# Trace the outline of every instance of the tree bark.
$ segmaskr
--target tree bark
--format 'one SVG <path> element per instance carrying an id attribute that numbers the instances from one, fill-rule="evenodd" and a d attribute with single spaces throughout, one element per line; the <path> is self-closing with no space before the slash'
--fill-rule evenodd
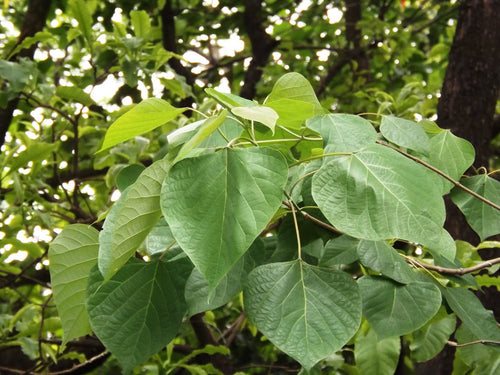
<path id="1" fill-rule="evenodd" d="M 442 89 L 442 93 L 438 106 L 438 126 L 452 130 L 454 134 L 470 141 L 476 150 L 475 167 L 488 166 L 489 161 L 496 151 L 489 144 L 498 132 L 498 120 L 495 120 L 495 108 L 500 91 L 500 0 L 463 0 L 459 9 L 457 26 L 449 57 L 448 65 Z M 447 199 L 447 218 L 445 227 L 455 239 L 461 239 L 476 245 L 480 239 L 472 230 L 459 210 Z M 417 366 L 417 374 L 428 375 L 451 374 L 453 368 L 454 348 L 446 346 L 440 354 L 429 361 Z M 493 310 L 497 319 L 500 313 L 498 291 L 486 287 L 484 293 L 478 292 L 478 296 L 486 308 Z M 491 258 L 487 251 L 480 254 L 484 258 Z"/>
<path id="2" fill-rule="evenodd" d="M 45 25 L 51 4 L 51 0 L 30 0 L 28 7 L 20 32 L 17 43 L 18 46 L 26 37 L 34 36 L 37 32 L 42 31 Z M 17 107 L 20 99 L 17 97 L 8 102 L 5 108 L 0 108 L 0 147 L 4 144 L 6 134 L 12 121 L 14 111 Z M 18 53 L 12 56 L 9 60 L 14 61 L 21 57 L 26 57 L 32 59 L 37 45 L 33 45 L 31 48 L 22 50 Z"/>
<path id="3" fill-rule="evenodd" d="M 273 50 L 279 43 L 266 33 L 262 18 L 262 2 L 259 0 L 245 0 L 244 21 L 245 28 L 251 42 L 253 57 L 244 78 L 244 82 L 239 95 L 250 100 L 255 97 L 257 84 L 260 80 L 262 76 L 262 68 L 266 65 Z"/>

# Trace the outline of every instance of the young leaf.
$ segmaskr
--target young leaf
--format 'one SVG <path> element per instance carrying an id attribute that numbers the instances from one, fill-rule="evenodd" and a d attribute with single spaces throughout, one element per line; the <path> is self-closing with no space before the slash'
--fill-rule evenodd
<path id="1" fill-rule="evenodd" d="M 399 146 L 413 150 L 425 155 L 429 154 L 430 148 L 430 143 L 429 138 L 422 127 L 421 127 L 415 122 L 392 116 L 383 116 L 380 127 L 381 134 L 389 141 Z"/>
<path id="2" fill-rule="evenodd" d="M 455 180 L 459 180 L 464 172 L 471 166 L 474 161 L 475 155 L 475 151 L 472 145 L 464 139 L 455 136 L 448 130 L 443 130 L 432 137 L 430 142 L 431 148 L 429 156 L 429 163 Z M 439 183 L 443 186 L 442 190 L 443 194 L 448 192 L 453 186 L 451 182 L 441 178 Z"/>
<path id="3" fill-rule="evenodd" d="M 358 116 L 346 114 L 329 114 L 315 117 L 306 121 L 307 127 L 316 131 L 322 136 L 324 144 L 324 148 L 328 148 L 328 152 L 352 152 L 357 151 L 368 145 L 374 144 L 378 136 L 376 131 L 370 122 Z"/>
<path id="4" fill-rule="evenodd" d="M 358 329 L 361 319 L 361 303 L 357 286 L 349 274 L 342 272 L 309 265 L 299 260 L 289 262 L 268 264 L 256 268 L 249 274 L 244 293 L 244 306 L 249 318 L 262 333 L 277 347 L 301 363 L 308 371 L 319 361 L 344 346 Z"/>
<path id="5" fill-rule="evenodd" d="M 88 225 L 74 224 L 65 227 L 61 233 L 56 237 L 50 246 L 48 255 L 50 263 L 50 272 L 54 298 L 63 328 L 63 342 L 66 343 L 70 340 L 90 333 L 91 329 L 85 305 L 87 281 L 90 270 L 97 263 L 98 243 L 98 231 Z"/>
<path id="6" fill-rule="evenodd" d="M 227 116 L 227 110 L 223 109 L 217 116 L 212 116 L 206 119 L 194 136 L 193 136 L 183 145 L 176 158 L 174 162 L 180 160 L 196 147 L 208 137 L 223 124 Z"/>
<path id="7" fill-rule="evenodd" d="M 325 113 L 309 81 L 299 73 L 292 72 L 284 75 L 276 82 L 270 94 L 266 99 L 265 104 L 268 105 L 273 102 L 283 99 L 290 99 L 313 104 L 314 108 L 314 115 L 317 115 Z"/>
<path id="8" fill-rule="evenodd" d="M 396 369 L 398 363 L 401 346 L 399 337 L 387 337 L 380 340 L 374 330 L 365 322 L 362 327 L 355 340 L 354 353 L 356 365 L 361 374 L 380 375 L 393 375 Z"/>
<path id="9" fill-rule="evenodd" d="M 363 314 L 381 339 L 387 337 L 407 334 L 421 327 L 435 315 L 441 304 L 441 293 L 436 285 L 426 282 L 413 282 L 403 285 L 381 277 L 369 276 L 364 276 L 358 280 L 363 302 Z"/>
<path id="10" fill-rule="evenodd" d="M 479 236 L 482 242 L 486 238 L 500 233 L 500 211 L 476 198 L 460 188 L 454 188 L 451 193 L 451 199 L 459 208 L 465 216 L 469 224 Z M 492 178 L 485 174 L 461 179 L 461 183 L 473 191 L 496 204 L 500 206 L 500 182 Z"/>
<path id="11" fill-rule="evenodd" d="M 94 41 L 92 29 L 92 25 L 93 23 L 91 15 L 87 7 L 86 3 L 82 0 L 71 0 L 69 3 L 71 13 L 78 22 L 78 26 L 88 44 L 90 49 L 92 49 L 92 45 Z"/>
<path id="12" fill-rule="evenodd" d="M 233 94 L 219 92 L 211 88 L 204 89 L 208 95 L 214 99 L 219 103 L 225 107 L 231 110 L 235 107 L 239 107 L 241 106 L 248 107 L 257 106 L 258 104 L 252 101 Z"/>
<path id="13" fill-rule="evenodd" d="M 444 307 L 441 308 L 434 318 L 423 327 L 413 333 L 413 339 L 410 345 L 411 355 L 414 360 L 418 362 L 425 362 L 436 356 L 443 348 L 453 332 L 454 332 L 456 324 L 456 318 L 454 314 L 448 315 Z"/>
<path id="14" fill-rule="evenodd" d="M 442 293 L 451 309 L 453 310 L 460 319 L 473 333 L 476 338 L 482 340 L 493 340 L 500 341 L 500 330 L 491 311 L 485 309 L 477 297 L 470 291 L 466 289 L 456 287 L 454 288 L 443 288 Z"/>
<path id="15" fill-rule="evenodd" d="M 139 11 L 130 11 L 130 17 L 134 31 L 135 37 L 143 38 L 147 37 L 151 29 L 150 18 L 147 12 L 143 10 Z"/>
<path id="16" fill-rule="evenodd" d="M 384 241 L 366 241 L 364 240 L 359 243 L 357 250 L 361 263 L 375 271 L 380 272 L 385 276 L 404 284 L 411 282 L 415 280 L 415 275 L 410 267 L 397 252 L 397 251 Z"/>
<path id="17" fill-rule="evenodd" d="M 233 114 L 244 119 L 259 122 L 271 129 L 273 133 L 279 116 L 272 108 L 263 106 L 253 106 L 251 107 L 235 107 L 231 110 Z"/>
<path id="18" fill-rule="evenodd" d="M 161 99 L 155 98 L 148 98 L 138 104 L 119 118 L 108 128 L 102 145 L 100 151 L 104 150 L 124 141 L 152 130 L 170 121 L 188 109 L 186 108 L 176 108 L 172 106 L 167 102 Z"/>
<path id="19" fill-rule="evenodd" d="M 281 203 L 282 191 L 287 180 L 287 164 L 279 152 L 266 148 L 257 149 L 226 149 L 192 158 L 182 160 L 172 167 L 163 184 L 161 195 L 161 208 L 175 238 L 209 284 L 210 288 L 214 288 L 249 247 L 271 219 Z"/>
<path id="20" fill-rule="evenodd" d="M 424 167 L 406 158 L 395 151 L 375 143 L 352 155 L 332 157 L 331 161 L 323 165 L 312 179 L 312 194 L 319 207 L 328 220 L 341 231 L 353 237 L 370 240 L 380 240 L 399 238 L 431 246 L 436 242 L 441 241 L 442 227 L 445 216 L 445 209 L 439 186 L 435 184 L 435 180 Z"/>
<path id="21" fill-rule="evenodd" d="M 279 115 L 278 124 L 290 129 L 300 129 L 306 120 L 313 117 L 315 108 L 314 104 L 298 100 L 284 98 L 265 103 L 265 106 L 273 109 Z"/>
<path id="22" fill-rule="evenodd" d="M 103 279 L 97 268 L 92 271 L 89 280 L 87 303 L 87 307 L 93 331 L 103 343 L 115 356 L 123 367 L 125 373 L 131 370 L 162 348 L 175 337 L 187 308 L 184 298 L 184 289 L 186 281 L 192 269 L 190 262 L 185 257 L 175 261 L 146 263 L 133 258 L 125 265 L 107 282 L 103 284 Z"/>
<path id="23" fill-rule="evenodd" d="M 162 183 L 165 178 L 169 167 L 169 163 L 165 158 L 154 163 L 143 171 L 136 181 L 130 187 L 116 215 L 113 219 L 114 223 L 112 231 L 111 257 L 107 271 L 103 274 L 107 280 L 132 256 L 145 239 L 150 231 L 156 224 L 160 218 L 161 214 L 160 201 L 160 194 Z"/>

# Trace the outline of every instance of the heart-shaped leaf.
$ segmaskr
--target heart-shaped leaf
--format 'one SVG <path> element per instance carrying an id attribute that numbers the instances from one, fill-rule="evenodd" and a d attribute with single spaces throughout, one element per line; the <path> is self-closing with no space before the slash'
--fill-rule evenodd
<path id="1" fill-rule="evenodd" d="M 358 280 L 363 302 L 363 314 L 376 332 L 379 338 L 383 338 L 393 336 L 400 336 L 411 332 L 421 327 L 435 315 L 441 305 L 441 294 L 437 286 L 431 283 L 425 282 L 414 282 L 406 284 L 400 284 L 381 277 L 365 276 Z"/>
<path id="2" fill-rule="evenodd" d="M 213 289 L 250 246 L 254 240 L 266 226 L 281 204 L 282 192 L 287 180 L 287 165 L 281 154 L 274 150 L 265 148 L 253 149 L 226 149 L 217 152 L 183 160 L 172 167 L 163 184 L 161 196 L 161 208 L 173 234 L 181 247 L 187 254 L 208 283 Z"/>
<path id="3" fill-rule="evenodd" d="M 411 149 L 420 153 L 427 155 L 430 150 L 430 143 L 428 135 L 425 133 L 424 129 L 415 122 L 393 116 L 383 116 L 380 127 L 380 131 L 385 138 L 391 142 L 400 146 Z"/>
<path id="4" fill-rule="evenodd" d="M 352 155 L 334 156 L 331 161 L 324 164 L 313 178 L 312 187 L 312 194 L 319 207 L 328 220 L 341 231 L 353 237 L 371 240 L 380 240 L 399 238 L 423 244 L 430 247 L 441 241 L 442 231 L 445 215 L 444 203 L 435 176 L 422 166 L 406 158 L 395 151 L 375 143 Z"/>
<path id="5" fill-rule="evenodd" d="M 102 276 L 97 268 L 92 271 L 89 280 L 87 303 L 87 307 L 93 331 L 106 347 L 113 353 L 124 368 L 124 373 L 128 372 L 165 346 L 177 333 L 187 308 L 184 298 L 184 289 L 186 281 L 192 269 L 192 265 L 185 256 L 174 261 L 166 262 L 161 261 L 146 263 L 133 258 L 128 261 L 110 280 L 104 283 Z"/>
<path id="6" fill-rule="evenodd" d="M 49 249 L 50 272 L 55 302 L 62 322 L 65 343 L 74 338 L 82 336 L 91 332 L 89 320 L 85 305 L 88 275 L 92 267 L 97 263 L 98 243 L 98 231 L 89 226 L 80 224 L 73 224 L 65 227 L 52 243 Z"/>
<path id="7" fill-rule="evenodd" d="M 357 286 L 351 277 L 343 272 L 309 265 L 299 260 L 289 262 L 268 264 L 256 268 L 249 274 L 247 285 L 244 290 L 244 300 L 245 310 L 249 318 L 264 335 L 277 347 L 301 363 L 304 368 L 311 369 L 318 361 L 344 346 L 358 329 L 361 321 L 361 303 Z"/>

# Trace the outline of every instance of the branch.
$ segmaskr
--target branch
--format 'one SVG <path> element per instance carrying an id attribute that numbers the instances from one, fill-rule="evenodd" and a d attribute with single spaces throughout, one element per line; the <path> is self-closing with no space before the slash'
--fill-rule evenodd
<path id="1" fill-rule="evenodd" d="M 320 220 L 305 212 L 301 209 L 297 207 L 294 207 L 298 210 L 297 211 L 301 213 L 304 218 L 304 219 L 308 220 L 321 227 L 327 230 L 337 234 L 343 234 L 343 233 L 331 225 Z M 285 201 L 282 201 L 283 206 L 284 205 L 291 210 L 292 208 L 291 204 Z"/>
<path id="2" fill-rule="evenodd" d="M 245 0 L 245 7 L 243 15 L 245 28 L 251 43 L 253 58 L 246 72 L 243 85 L 239 95 L 250 100 L 255 97 L 257 84 L 260 80 L 262 76 L 262 68 L 266 65 L 271 54 L 274 49 L 279 43 L 279 41 L 274 40 L 270 35 L 266 33 L 264 25 L 262 21 L 262 2 L 259 0 Z"/>
<path id="3" fill-rule="evenodd" d="M 474 266 L 469 267 L 465 268 L 457 268 L 457 269 L 441 267 L 441 266 L 432 265 L 425 263 L 413 258 L 405 258 L 410 264 L 417 265 L 423 268 L 434 271 L 443 274 L 458 275 L 462 275 L 474 272 L 482 269 L 490 267 L 496 264 L 500 263 L 500 257 L 489 260 L 485 261 Z"/>
<path id="4" fill-rule="evenodd" d="M 438 174 L 447 180 L 451 182 L 457 187 L 465 191 L 480 200 L 494 208 L 500 211 L 500 206 L 478 194 L 447 175 L 443 172 L 422 160 L 399 149 L 391 145 L 381 141 L 375 141 L 379 144 L 385 146 L 394 150 L 422 165 L 429 169 Z"/>

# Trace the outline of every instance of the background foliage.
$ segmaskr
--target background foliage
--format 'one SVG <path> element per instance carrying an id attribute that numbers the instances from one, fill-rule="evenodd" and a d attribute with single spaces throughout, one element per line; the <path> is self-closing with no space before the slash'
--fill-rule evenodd
<path id="1" fill-rule="evenodd" d="M 478 340 L 498 341 L 496 322 L 484 306 L 495 309 L 496 265 L 479 274 L 486 249 L 498 249 L 499 212 L 456 188 L 450 198 L 464 212 L 478 237 L 464 237 L 466 232 L 447 227 L 456 241 L 456 260 L 449 240 L 418 234 L 414 227 L 430 216 L 441 228 L 445 210 L 440 197 L 454 186 L 452 182 L 429 177 L 428 171 L 388 148 L 375 144 L 359 154 L 342 157 L 307 180 L 299 178 L 319 168 L 321 162 L 299 163 L 283 175 L 281 151 L 289 164 L 326 152 L 355 152 L 381 137 L 431 164 L 457 181 L 477 158 L 462 184 L 498 205 L 500 193 L 494 171 L 498 167 L 495 131 L 480 130 L 483 144 L 467 136 L 465 128 L 441 130 L 431 120 L 436 120 L 447 66 L 458 19 L 469 9 L 481 14 L 477 2 L 381 1 L 223 1 L 30 1 L 5 1 L 1 13 L 0 99 L 1 173 L 1 364 L 5 373 L 75 373 L 95 370 L 116 374 L 121 365 L 138 373 L 193 372 L 283 373 L 300 371 L 300 365 L 282 351 L 309 367 L 322 360 L 312 371 L 327 373 L 377 373 L 431 373 L 424 362 L 435 358 L 455 373 L 494 373 L 499 366 L 497 346 L 479 344 L 455 347 Z M 299 359 L 302 348 L 288 348 L 273 337 L 273 327 L 260 323 L 259 310 L 243 312 L 242 307 L 259 300 L 261 293 L 238 295 L 243 285 L 238 277 L 269 261 L 261 258 L 263 248 L 271 252 L 279 267 L 257 268 L 249 276 L 250 291 L 265 276 L 279 286 L 280 274 L 305 275 L 312 284 L 349 273 L 359 278 L 360 298 L 369 301 L 384 295 L 417 314 L 405 315 L 403 310 L 387 311 L 388 304 L 375 304 L 363 311 L 364 321 L 329 350 Z M 196 208 L 186 214 L 185 191 L 204 178 L 203 171 L 241 173 L 237 166 L 229 170 L 221 166 L 230 159 L 250 165 L 272 165 L 276 173 L 263 188 L 256 168 L 245 171 L 267 195 L 286 188 L 289 206 L 281 205 L 281 193 L 268 208 L 255 212 L 255 229 L 237 238 L 238 253 L 227 252 L 215 263 L 213 258 L 196 260 L 196 249 L 211 229 L 209 216 L 193 223 L 200 236 L 181 242 L 190 232 L 178 215 L 196 216 Z M 327 181 L 335 181 L 331 189 L 359 184 L 343 171 L 349 163 L 364 174 L 369 163 L 394 168 L 394 160 L 399 161 L 398 186 L 409 201 L 427 203 L 435 212 L 421 214 L 405 229 L 396 218 L 391 233 L 365 225 L 350 227 L 339 202 L 330 202 Z M 108 307 L 101 303 L 115 288 L 119 295 L 138 295 L 137 304 L 120 312 L 124 317 L 150 303 L 169 314 L 154 319 L 173 321 L 166 331 L 156 331 L 151 309 L 115 331 L 121 333 L 110 341 L 102 339 L 109 330 Z M 233 118 L 245 123 L 258 122 L 253 142 L 292 138 L 282 127 L 311 140 L 275 143 L 275 150 L 236 148 L 181 161 L 194 150 L 226 145 L 225 139 L 212 132 L 219 129 L 229 141 L 240 136 L 241 130 Z M 442 285 L 416 279 L 409 266 L 383 239 L 396 238 L 424 244 L 431 251 L 419 258 L 412 247 L 396 242 L 399 253 L 412 258 L 411 266 L 428 268 Z M 315 202 L 327 218 L 296 211 L 303 257 L 311 266 L 292 259 L 298 248 L 292 212 Z M 498 60 L 489 79 L 493 87 L 493 109 L 488 123 L 498 124 Z M 289 98 L 290 83 L 276 82 L 288 72 L 297 72 L 308 78 L 292 89 L 301 96 Z M 184 307 L 166 304 L 162 295 L 189 287 Z M 163 205 L 180 207 L 157 224 L 162 210 L 153 196 L 164 194 Z M 159 262 L 128 261 L 140 246 L 141 256 L 156 259 L 168 247 L 169 253 Z M 111 280 L 84 304 L 89 271 L 92 292 L 104 277 Z M 210 202 L 217 202 L 217 188 L 198 186 Z M 132 339 L 147 356 L 121 350 Z M 333 235 L 317 220 L 358 238 Z M 257 193 L 237 185 L 229 197 Z M 467 288 L 487 291 L 482 304 Z M 172 161 L 179 162 L 167 177 L 172 183 L 161 186 Z M 488 113 L 473 105 L 478 124 Z M 184 181 L 183 168 L 189 165 L 196 173 Z M 98 338 L 85 326 L 87 310 Z M 62 297 L 56 310 L 51 288 Z M 437 242 L 441 251 L 448 242 L 449 253 L 431 250 Z M 182 247 L 201 274 L 179 252 Z M 478 41 L 472 48 L 489 57 Z M 378 212 L 377 199 L 364 202 Z M 262 231 L 273 236 L 252 241 Z M 419 127 L 400 119 L 421 120 Z M 206 206 L 199 212 L 216 212 L 215 207 Z M 141 336 L 141 323 L 152 336 Z M 335 268 L 327 275 L 317 266 Z M 214 265 L 220 265 L 220 273 L 209 273 Z M 241 97 L 219 94 L 229 90 Z M 363 118 L 340 113 L 368 114 Z M 473 141 L 473 147 L 455 133 Z M 50 243 L 51 280 L 48 273 Z M 221 227 L 233 230 L 231 221 Z M 409 308 L 415 299 L 425 301 Z M 398 205 L 389 200 L 382 207 Z M 212 300 L 206 297 L 216 287 Z"/>

